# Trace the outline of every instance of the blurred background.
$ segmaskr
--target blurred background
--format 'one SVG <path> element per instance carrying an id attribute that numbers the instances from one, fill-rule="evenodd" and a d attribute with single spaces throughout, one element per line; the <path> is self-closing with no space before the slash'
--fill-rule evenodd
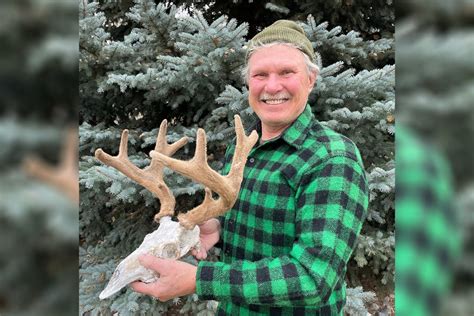
<path id="1" fill-rule="evenodd" d="M 78 308 L 77 246 L 78 238 L 77 140 L 77 123 L 78 89 L 77 85 L 78 39 L 77 2 L 72 0 L 58 1 L 30 0 L 7 1 L 0 2 L 0 136 L 0 315 L 76 315 Z"/>
<path id="2" fill-rule="evenodd" d="M 396 200 L 396 315 L 474 315 L 474 291 L 473 287 L 474 273 L 474 241 L 472 232 L 474 227 L 474 152 L 472 144 L 474 133 L 474 65 L 473 61 L 474 43 L 474 1 L 464 0 L 446 2 L 437 0 L 424 1 L 410 0 L 396 1 L 396 98 L 397 116 L 396 157 L 397 165 Z"/>

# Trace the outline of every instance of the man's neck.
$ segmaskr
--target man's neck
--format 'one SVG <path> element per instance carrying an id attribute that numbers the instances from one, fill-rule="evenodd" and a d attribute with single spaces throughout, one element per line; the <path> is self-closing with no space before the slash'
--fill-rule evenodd
<path id="1" fill-rule="evenodd" d="M 262 134 L 261 141 L 266 141 L 271 139 L 276 138 L 282 134 L 288 127 L 289 125 L 277 127 L 265 126 L 262 123 Z"/>

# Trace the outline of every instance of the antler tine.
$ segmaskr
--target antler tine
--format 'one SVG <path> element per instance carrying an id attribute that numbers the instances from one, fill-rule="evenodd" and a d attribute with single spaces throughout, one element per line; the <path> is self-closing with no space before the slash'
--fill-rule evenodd
<path id="1" fill-rule="evenodd" d="M 170 144 L 168 144 L 166 139 L 167 133 L 167 120 L 163 120 L 160 126 L 155 147 L 155 151 L 162 153 L 165 155 L 170 157 L 175 153 L 187 143 L 188 139 L 187 137 L 182 137 L 181 139 L 174 143 Z"/>
<path id="2" fill-rule="evenodd" d="M 198 129 L 196 140 L 196 147 L 195 156 L 189 161 L 181 161 L 168 157 L 156 152 L 152 152 L 151 156 L 157 159 L 170 168 L 206 186 L 206 191 L 203 203 L 185 214 L 178 215 L 178 219 L 185 228 L 191 229 L 197 224 L 201 223 L 210 218 L 221 215 L 231 207 L 236 201 L 238 192 L 239 192 L 246 160 L 250 151 L 259 138 L 255 130 L 248 136 L 246 136 L 239 116 L 235 115 L 235 128 L 237 136 L 237 141 L 236 148 L 232 164 L 232 169 L 227 176 L 223 176 L 210 168 L 207 162 L 206 147 L 206 135 L 203 129 Z M 212 198 L 211 190 L 219 194 L 219 198 L 216 200 Z"/>
<path id="3" fill-rule="evenodd" d="M 76 203 L 80 202 L 79 201 L 78 163 L 77 157 L 78 141 L 77 129 L 71 128 L 68 129 L 66 138 L 63 147 L 61 155 L 61 160 L 57 167 L 50 166 L 38 158 L 32 157 L 26 158 L 23 165 L 26 172 L 40 180 L 45 182 L 62 191 Z"/>
<path id="4" fill-rule="evenodd" d="M 77 128 L 70 127 L 67 132 L 65 145 L 61 155 L 61 159 L 59 176 L 64 179 L 63 184 L 67 193 L 75 202 L 79 203 L 79 181 L 78 158 L 78 147 L 79 137 Z"/>
<path id="5" fill-rule="evenodd" d="M 154 217 L 157 222 L 162 216 L 170 216 L 174 214 L 175 198 L 163 180 L 163 165 L 153 159 L 148 167 L 141 169 L 131 163 L 128 157 L 128 130 L 124 129 L 122 133 L 118 156 L 112 156 L 106 153 L 100 148 L 96 150 L 95 155 L 98 160 L 107 165 L 113 167 L 128 177 L 144 187 L 154 194 L 160 201 L 161 205 L 160 210 Z M 166 142 L 166 129 L 167 123 L 165 119 L 160 126 L 160 131 L 157 137 L 157 143 L 154 149 L 162 150 L 164 154 L 168 155 L 172 154 L 188 141 L 184 138 L 173 144 L 169 145 Z"/>
<path id="6" fill-rule="evenodd" d="M 197 181 L 197 175 L 204 172 L 209 173 L 216 176 L 219 176 L 219 174 L 208 166 L 207 162 L 206 151 L 207 144 L 205 131 L 201 129 L 198 129 L 196 139 L 196 143 L 195 154 L 193 158 L 189 161 L 183 161 L 166 156 L 159 152 L 155 151 L 150 151 L 150 156 L 159 161 L 168 167 L 192 179 Z M 201 183 L 207 186 L 212 186 L 214 180 L 216 180 L 212 178 L 207 179 L 199 179 Z"/>
<path id="7" fill-rule="evenodd" d="M 240 188 L 240 186 L 242 179 L 238 179 L 243 177 L 243 171 L 248 155 L 258 139 L 258 135 L 256 131 L 252 131 L 248 138 L 246 135 L 242 124 L 241 119 L 237 114 L 234 117 L 235 122 L 236 140 L 236 146 L 230 170 L 227 176 L 230 180 L 234 179 L 235 185 Z"/>
<path id="8" fill-rule="evenodd" d="M 61 156 L 61 166 L 64 170 L 68 170 L 71 173 L 76 175 L 74 179 L 78 179 L 78 133 L 77 128 L 71 128 L 67 129 L 66 142 L 62 151 Z M 77 190 L 79 190 L 79 185 L 78 180 L 74 185 L 77 186 Z"/>

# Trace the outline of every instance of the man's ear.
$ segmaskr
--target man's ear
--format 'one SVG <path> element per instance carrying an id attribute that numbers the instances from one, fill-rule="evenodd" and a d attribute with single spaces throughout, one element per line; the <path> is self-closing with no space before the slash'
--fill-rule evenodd
<path id="1" fill-rule="evenodd" d="M 315 72 L 311 72 L 309 75 L 309 91 L 311 92 L 313 89 L 316 83 L 317 75 L 319 75 Z"/>

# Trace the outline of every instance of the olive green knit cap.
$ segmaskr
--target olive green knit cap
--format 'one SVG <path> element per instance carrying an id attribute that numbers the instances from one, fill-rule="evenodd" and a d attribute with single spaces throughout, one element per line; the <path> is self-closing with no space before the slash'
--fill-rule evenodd
<path id="1" fill-rule="evenodd" d="M 275 42 L 281 42 L 294 44 L 303 52 L 310 57 L 311 61 L 315 61 L 315 55 L 313 47 L 306 35 L 302 27 L 301 27 L 293 21 L 287 20 L 279 20 L 267 27 L 253 37 L 248 44 L 249 50 L 260 44 L 267 44 Z"/>

